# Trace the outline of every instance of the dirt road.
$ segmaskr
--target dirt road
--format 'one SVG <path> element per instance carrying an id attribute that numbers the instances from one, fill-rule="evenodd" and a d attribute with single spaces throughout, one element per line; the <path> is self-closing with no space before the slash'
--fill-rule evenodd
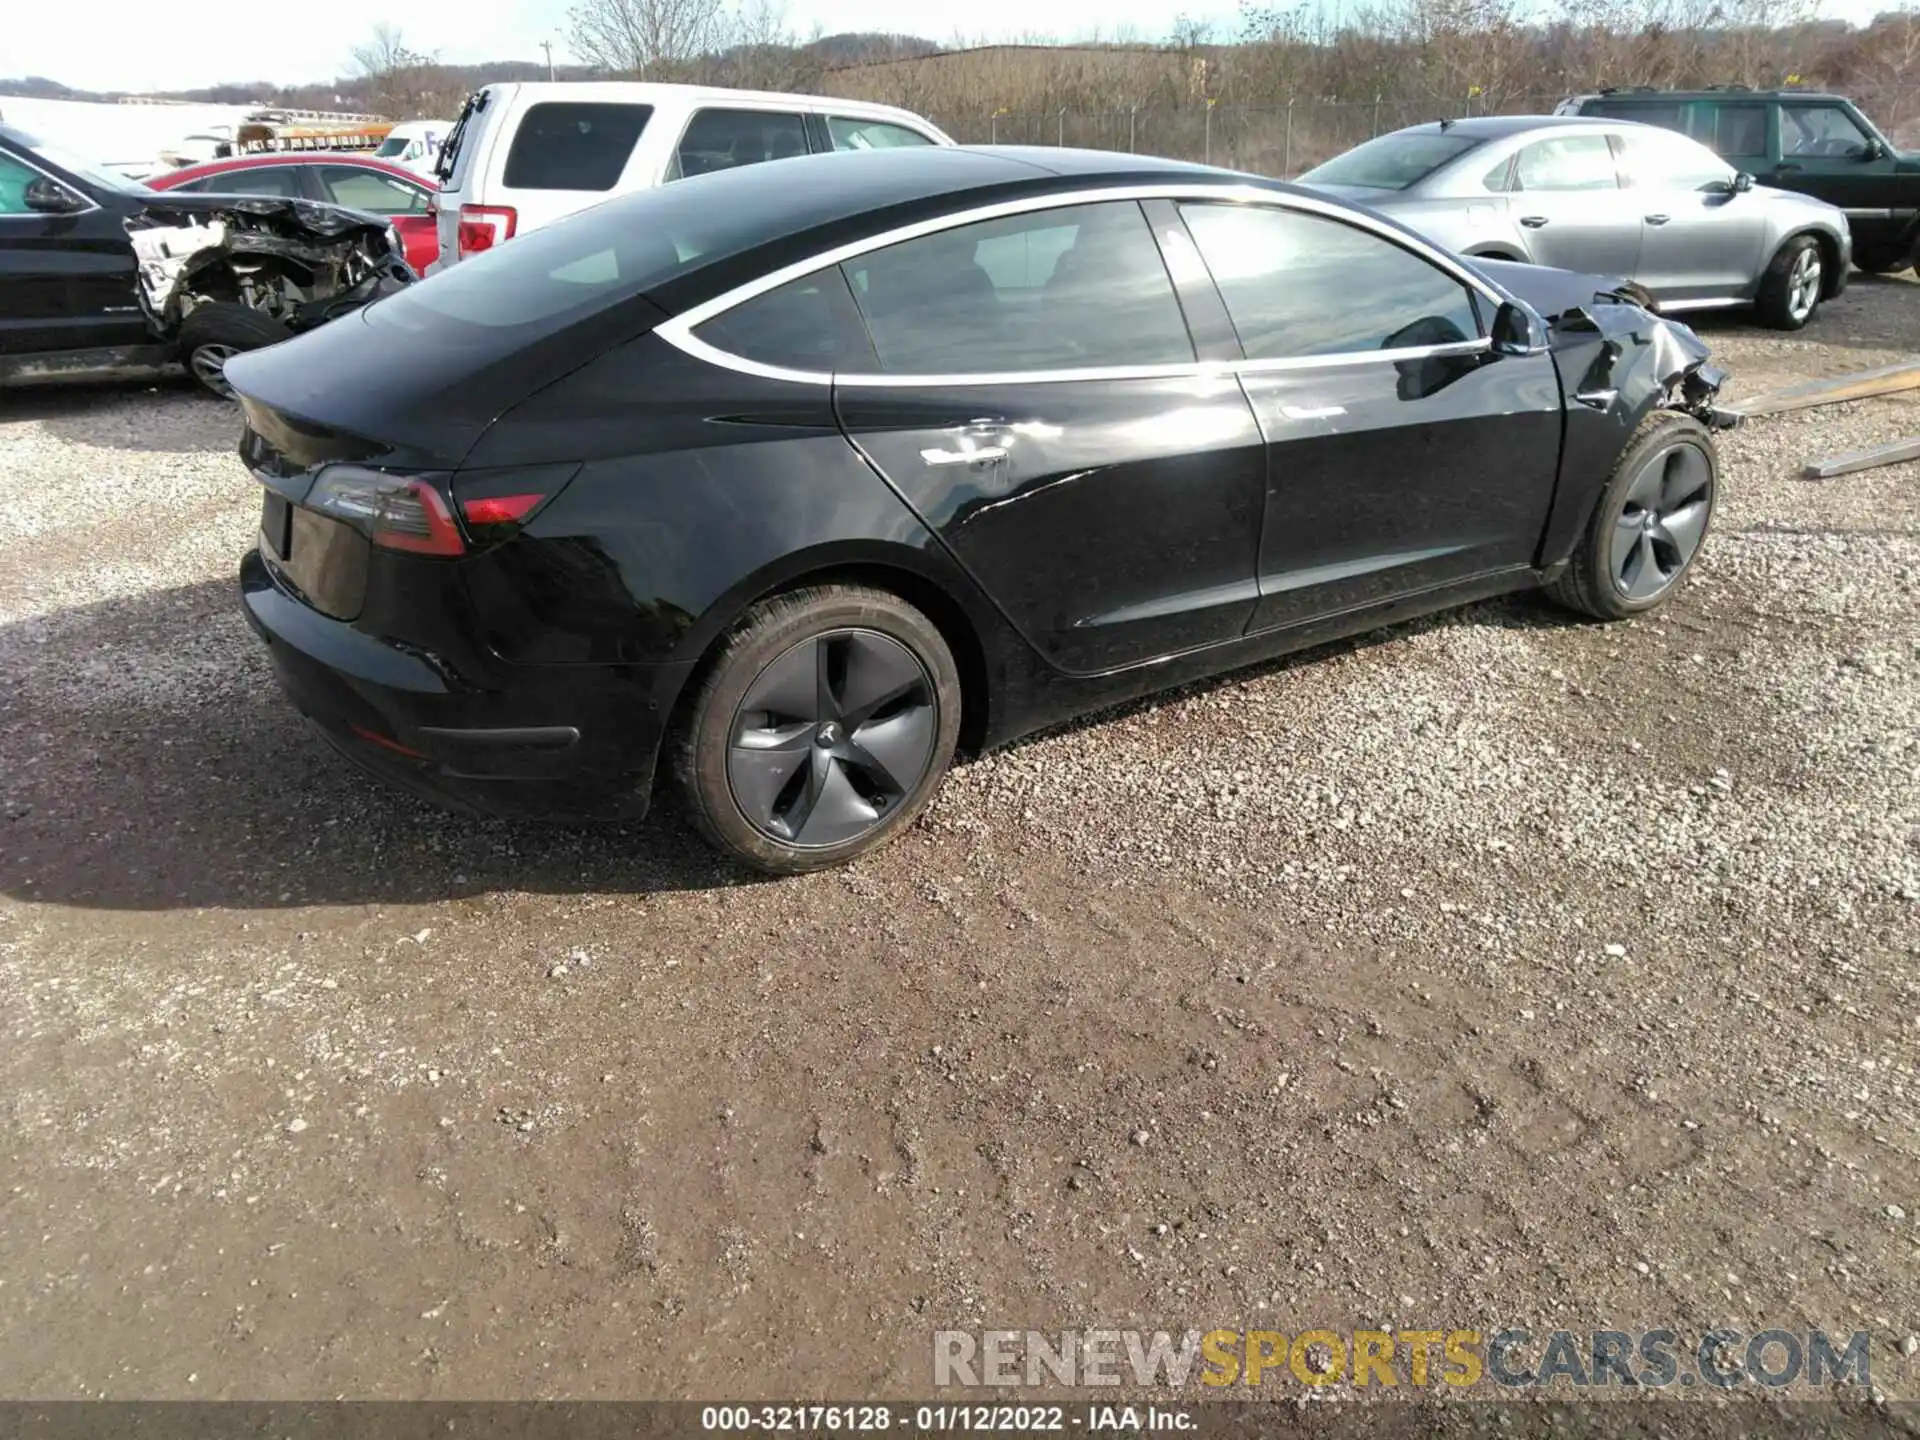
<path id="1" fill-rule="evenodd" d="M 1726 495 L 1698 577 L 1656 620 L 1582 626 L 1530 599 L 1486 605 L 1107 716 L 967 766 L 905 842 L 845 873 L 765 884 L 719 866 L 670 815 L 627 831 L 555 831 L 453 820 L 376 787 L 306 737 L 236 611 L 232 572 L 258 518 L 227 408 L 174 389 L 0 395 L 0 663 L 8 679 L 0 755 L 0 1393 L 25 1397 L 842 1396 L 925 1393 L 936 1329 L 1642 1326 L 1871 1330 L 1876 1386 L 1919 1395 L 1902 1342 L 1920 1327 L 1920 1090 L 1920 466 L 1803 483 L 1804 459 L 1920 431 L 1912 397 L 1764 420 L 1727 439 Z M 1861 283 L 1799 339 L 1720 320 L 1701 327 L 1743 389 L 1883 362 L 1920 348 L 1920 284 Z"/>

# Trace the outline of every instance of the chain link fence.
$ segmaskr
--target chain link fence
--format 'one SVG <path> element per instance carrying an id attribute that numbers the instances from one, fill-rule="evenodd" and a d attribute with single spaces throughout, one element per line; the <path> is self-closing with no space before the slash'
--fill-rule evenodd
<path id="1" fill-rule="evenodd" d="M 962 114 L 931 112 L 928 116 L 962 144 L 1024 144 L 1115 150 L 1205 163 L 1288 179 L 1373 137 L 1414 123 L 1488 113 L 1549 114 L 1563 96 L 1518 96 L 1490 111 L 1475 97 L 1465 97 L 1454 107 L 1381 99 L 1369 101 L 1299 101 L 1276 106 L 1198 105 L 1183 107 L 1142 107 L 1094 112 L 1065 109 L 1051 112 Z"/>

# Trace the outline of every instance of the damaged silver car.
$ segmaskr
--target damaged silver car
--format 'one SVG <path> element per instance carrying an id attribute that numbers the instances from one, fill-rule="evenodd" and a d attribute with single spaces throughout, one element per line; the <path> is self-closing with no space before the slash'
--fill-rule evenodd
<path id="1" fill-rule="evenodd" d="M 413 281 L 398 237 L 384 218 L 322 203 L 270 197 L 159 193 L 66 155 L 15 129 L 0 125 L 0 385 L 83 378 L 143 377 L 183 366 L 206 390 L 227 396 L 226 359 L 316 327 Z"/>

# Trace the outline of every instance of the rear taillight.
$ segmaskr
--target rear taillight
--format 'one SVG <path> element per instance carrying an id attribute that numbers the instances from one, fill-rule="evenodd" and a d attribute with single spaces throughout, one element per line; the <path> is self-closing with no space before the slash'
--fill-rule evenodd
<path id="1" fill-rule="evenodd" d="M 414 476 L 395 475 L 337 464 L 323 471 L 303 501 L 304 506 L 348 524 L 365 533 L 375 546 L 429 556 L 457 556 L 466 552 L 465 541 L 454 521 L 448 502 L 431 481 Z"/>
<path id="2" fill-rule="evenodd" d="M 457 255 L 464 257 L 489 249 L 512 238 L 517 227 L 517 211 L 512 207 L 472 205 L 460 206 L 456 229 Z"/>
<path id="3" fill-rule="evenodd" d="M 581 467 L 577 463 L 464 471 L 455 475 L 451 483 L 454 505 L 463 527 L 476 546 L 495 544 L 511 538 L 563 489 Z"/>

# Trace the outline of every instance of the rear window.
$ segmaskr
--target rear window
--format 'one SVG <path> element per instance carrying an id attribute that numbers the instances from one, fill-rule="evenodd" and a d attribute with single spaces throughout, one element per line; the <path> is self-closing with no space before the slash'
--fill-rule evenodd
<path id="1" fill-rule="evenodd" d="M 1427 177 L 1446 163 L 1481 143 L 1479 139 L 1436 132 L 1402 132 L 1378 137 L 1305 173 L 1300 179 L 1307 182 L 1401 190 Z"/>
<path id="2" fill-rule="evenodd" d="M 1579 113 L 1588 116 L 1630 120 L 1682 133 L 1686 133 L 1685 107 L 1679 103 L 1641 103 L 1617 100 L 1599 100 L 1586 103 Z"/>
<path id="3" fill-rule="evenodd" d="M 1720 105 L 1714 113 L 1712 149 L 1724 156 L 1765 157 L 1768 153 L 1768 113 L 1766 108 L 1758 105 Z"/>
<path id="4" fill-rule="evenodd" d="M 451 346 L 480 341 L 500 350 L 541 338 L 631 296 L 665 286 L 701 267 L 735 257 L 766 243 L 968 180 L 1005 174 L 1007 162 L 959 150 L 939 150 L 937 174 L 922 174 L 930 151 L 821 156 L 774 165 L 747 167 L 623 195 L 475 255 L 362 310 L 369 324 L 395 326 L 428 335 L 444 331 Z M 903 184 L 903 167 L 920 183 L 918 191 Z"/>
<path id="5" fill-rule="evenodd" d="M 931 138 L 908 127 L 893 123 L 832 115 L 825 120 L 835 150 L 860 150 L 892 148 L 934 144 Z"/>
<path id="6" fill-rule="evenodd" d="M 615 187 L 654 109 L 651 105 L 608 102 L 544 102 L 531 106 L 522 117 L 508 153 L 503 180 L 506 188 L 519 189 L 605 192 Z"/>
<path id="7" fill-rule="evenodd" d="M 693 116 L 677 148 L 671 178 L 685 178 L 781 159 L 797 158 L 808 153 L 804 119 L 798 114 L 733 109 L 706 109 Z"/>
<path id="8" fill-rule="evenodd" d="M 523 331 L 530 340 L 628 297 L 645 292 L 705 263 L 742 252 L 785 233 L 777 207 L 743 202 L 753 199 L 728 184 L 734 175 L 724 174 L 690 182 L 637 192 L 578 213 L 473 256 L 366 309 L 370 319 L 420 329 L 448 319 L 493 331 Z"/>

